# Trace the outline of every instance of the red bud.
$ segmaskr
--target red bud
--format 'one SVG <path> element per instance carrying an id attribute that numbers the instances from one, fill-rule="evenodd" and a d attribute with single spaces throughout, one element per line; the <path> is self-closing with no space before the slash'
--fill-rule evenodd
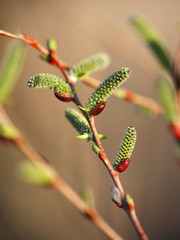
<path id="1" fill-rule="evenodd" d="M 32 37 L 26 34 L 23 34 L 23 35 L 26 40 L 30 45 L 35 46 L 37 45 L 37 41 Z"/>
<path id="2" fill-rule="evenodd" d="M 92 108 L 90 115 L 96 116 L 96 115 L 100 114 L 105 107 L 106 106 L 106 102 L 102 101 L 93 109 Z"/>
<path id="3" fill-rule="evenodd" d="M 128 166 L 129 166 L 130 160 L 128 157 L 127 159 L 126 159 L 117 167 L 116 171 L 121 172 L 125 171 Z"/>
<path id="4" fill-rule="evenodd" d="M 105 153 L 100 151 L 99 153 L 99 157 L 102 161 L 106 161 L 104 160 L 108 158 L 106 156 Z"/>
<path id="5" fill-rule="evenodd" d="M 173 123 L 171 123 L 170 126 L 170 128 L 174 136 L 179 140 L 180 140 L 180 125 Z"/>
<path id="6" fill-rule="evenodd" d="M 60 100 L 66 102 L 70 102 L 72 100 L 72 96 L 68 93 L 63 93 L 55 92 L 55 96 Z"/>

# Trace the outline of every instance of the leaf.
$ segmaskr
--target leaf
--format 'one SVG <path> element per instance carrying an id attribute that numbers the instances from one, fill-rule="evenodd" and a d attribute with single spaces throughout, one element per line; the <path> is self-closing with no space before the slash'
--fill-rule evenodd
<path id="1" fill-rule="evenodd" d="M 37 166 L 33 164 L 34 163 L 27 161 L 23 161 L 25 162 L 21 162 L 18 167 L 17 172 L 21 179 L 23 179 L 25 181 L 38 185 L 47 185 L 51 183 L 53 175 L 50 172 L 48 173 L 44 171 Z"/>
<path id="2" fill-rule="evenodd" d="M 168 49 L 164 41 L 164 40 L 160 34 L 154 27 L 154 26 L 150 24 L 146 19 L 141 16 L 138 15 L 131 18 L 131 21 L 132 25 L 146 43 L 154 53 L 160 63 L 166 70 L 171 71 L 171 57 Z"/>
<path id="3" fill-rule="evenodd" d="M 5 60 L 4 61 L 0 71 L 0 104 L 3 104 L 7 99 L 13 88 L 20 73 L 20 69 L 21 70 L 24 57 L 24 45 L 23 43 L 18 41 L 18 42 L 15 41 L 10 47 L 7 55 Z"/>
<path id="4" fill-rule="evenodd" d="M 9 125 L 0 124 L 0 136 L 4 138 L 11 139 L 17 138 L 18 137 L 20 133 L 18 129 L 16 127 Z"/>
<path id="5" fill-rule="evenodd" d="M 81 197 L 84 202 L 90 207 L 94 207 L 94 196 L 91 188 L 89 187 L 87 187 L 83 189 L 81 193 Z"/>

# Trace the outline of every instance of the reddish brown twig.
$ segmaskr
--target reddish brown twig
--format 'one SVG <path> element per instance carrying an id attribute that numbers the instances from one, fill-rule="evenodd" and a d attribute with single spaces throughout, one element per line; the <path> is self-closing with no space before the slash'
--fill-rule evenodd
<path id="1" fill-rule="evenodd" d="M 103 157 L 101 157 L 101 159 L 105 165 L 109 172 L 115 184 L 118 188 L 121 194 L 122 200 L 122 208 L 124 205 L 124 198 L 125 194 L 123 189 L 117 172 L 113 169 L 111 164 L 107 157 L 107 156 L 99 139 L 96 128 L 94 123 L 94 119 L 92 116 L 88 117 L 88 115 L 81 108 L 81 110 L 87 119 L 89 123 L 93 133 L 94 139 L 93 139 L 102 152 Z M 45 168 L 46 171 L 46 167 L 47 167 L 49 171 L 48 165 L 50 164 L 44 163 L 42 165 L 42 160 L 44 161 L 32 148 L 28 143 L 23 136 L 20 136 L 20 138 L 15 140 L 16 145 L 21 149 L 21 151 L 27 155 L 30 160 L 34 161 L 34 163 L 40 165 L 41 168 Z M 47 53 L 45 49 L 35 40 L 31 37 L 25 34 L 21 37 L 14 37 L 14 35 L 10 34 L 6 34 L 6 32 L 4 32 L 0 31 L 0 34 L 2 34 L 7 36 L 25 41 L 28 44 L 34 47 L 44 54 L 48 56 L 49 52 Z M 67 72 L 65 68 L 66 64 L 62 63 L 56 56 L 56 53 L 53 57 L 53 59 L 57 66 L 59 67 L 65 78 L 70 84 L 73 92 L 74 90 L 74 85 L 69 77 Z M 134 210 L 134 215 L 128 214 L 130 217 L 139 235 L 142 239 L 146 239 L 148 238 L 144 238 L 145 233 L 142 237 L 142 226 L 141 226 L 137 217 Z M 60 186 L 61 185 L 61 181 L 58 176 L 58 175 L 55 170 L 52 167 L 51 171 L 53 171 L 55 176 L 55 181 L 53 181 L 53 185 L 57 187 L 56 182 L 60 182 Z M 75 92 L 73 101 L 78 107 L 82 105 L 76 93 Z M 36 160 L 37 158 L 37 162 L 31 158 L 33 156 Z M 90 213 L 90 215 L 87 213 L 88 216 L 92 215 Z M 59 184 L 58 187 L 60 187 Z M 126 210 L 126 208 L 123 209 Z"/>

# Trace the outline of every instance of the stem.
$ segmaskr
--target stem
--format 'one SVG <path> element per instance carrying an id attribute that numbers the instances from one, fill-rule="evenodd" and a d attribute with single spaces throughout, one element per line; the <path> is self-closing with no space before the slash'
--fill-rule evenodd
<path id="1" fill-rule="evenodd" d="M 90 125 L 93 133 L 94 139 L 94 143 L 97 145 L 104 155 L 104 159 L 103 160 L 101 159 L 106 167 L 115 185 L 119 190 L 121 194 L 122 199 L 125 195 L 125 193 L 122 186 L 120 181 L 118 172 L 114 171 L 114 170 L 105 152 L 101 142 L 98 136 L 94 121 L 94 117 L 92 116 L 90 116 L 89 119 Z"/>
<path id="2" fill-rule="evenodd" d="M 148 240 L 148 238 L 141 225 L 137 217 L 135 210 L 130 210 L 129 212 L 128 210 L 128 215 L 129 215 L 132 222 L 138 234 L 141 238 L 143 240 Z"/>

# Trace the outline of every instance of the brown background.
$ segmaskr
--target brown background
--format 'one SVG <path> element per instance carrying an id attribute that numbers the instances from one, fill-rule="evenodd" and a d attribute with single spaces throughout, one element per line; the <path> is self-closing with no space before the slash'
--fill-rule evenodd
<path id="1" fill-rule="evenodd" d="M 172 55 L 175 54 L 179 41 L 179 34 L 175 25 L 180 21 L 179 16 L 180 2 L 176 0 L 144 1 L 122 1 L 114 0 L 110 1 L 94 0 L 89 1 L 55 0 L 48 1 L 34 0 L 0 0 L 0 29 L 15 33 L 24 32 L 34 37 L 44 45 L 49 37 L 56 38 L 58 45 L 58 55 L 71 65 L 90 55 L 100 52 L 107 52 L 112 60 L 111 67 L 93 76 L 101 80 L 122 66 L 130 67 L 132 71 L 131 77 L 123 87 L 128 88 L 140 94 L 155 98 L 154 85 L 160 66 L 146 47 L 139 39 L 128 22 L 128 18 L 135 13 L 139 13 L 147 17 L 158 29 L 164 35 Z M 30 76 L 42 72 L 60 74 L 58 70 L 40 60 L 38 52 L 28 46 L 23 70 L 18 83 L 12 94 L 14 105 L 5 107 L 16 124 L 25 134 L 34 147 L 54 165 L 62 176 L 77 193 L 85 186 L 90 186 L 94 193 L 96 207 L 108 223 L 112 225 L 125 239 L 138 239 L 136 234 L 126 214 L 115 206 L 111 201 L 109 192 L 113 184 L 106 170 L 102 164 L 91 150 L 92 143 L 75 139 L 77 134 L 64 117 L 64 108 L 74 105 L 58 102 L 49 90 L 35 90 L 27 88 L 26 83 Z M 96 120 L 98 131 L 108 136 L 107 140 L 103 142 L 109 158 L 113 160 L 125 129 L 130 125 L 136 126 L 138 139 L 129 169 L 120 177 L 125 190 L 133 196 L 139 218 L 150 239 L 180 239 L 180 171 L 176 164 L 174 156 L 173 140 L 162 117 L 148 119 L 137 114 L 134 107 L 126 102 L 111 98 L 102 114 Z M 24 156 L 14 147 L 0 146 L 0 240 L 37 240 L 82 239 L 108 239 L 78 212 L 62 195 L 53 190 L 49 190 L 24 183 L 17 178 L 15 172 L 16 167 L 20 160 L 24 160 Z M 80 98 L 84 104 L 92 90 L 81 83 L 81 88 L 79 92 Z M 0 36 L 0 59 L 11 40 Z"/>

